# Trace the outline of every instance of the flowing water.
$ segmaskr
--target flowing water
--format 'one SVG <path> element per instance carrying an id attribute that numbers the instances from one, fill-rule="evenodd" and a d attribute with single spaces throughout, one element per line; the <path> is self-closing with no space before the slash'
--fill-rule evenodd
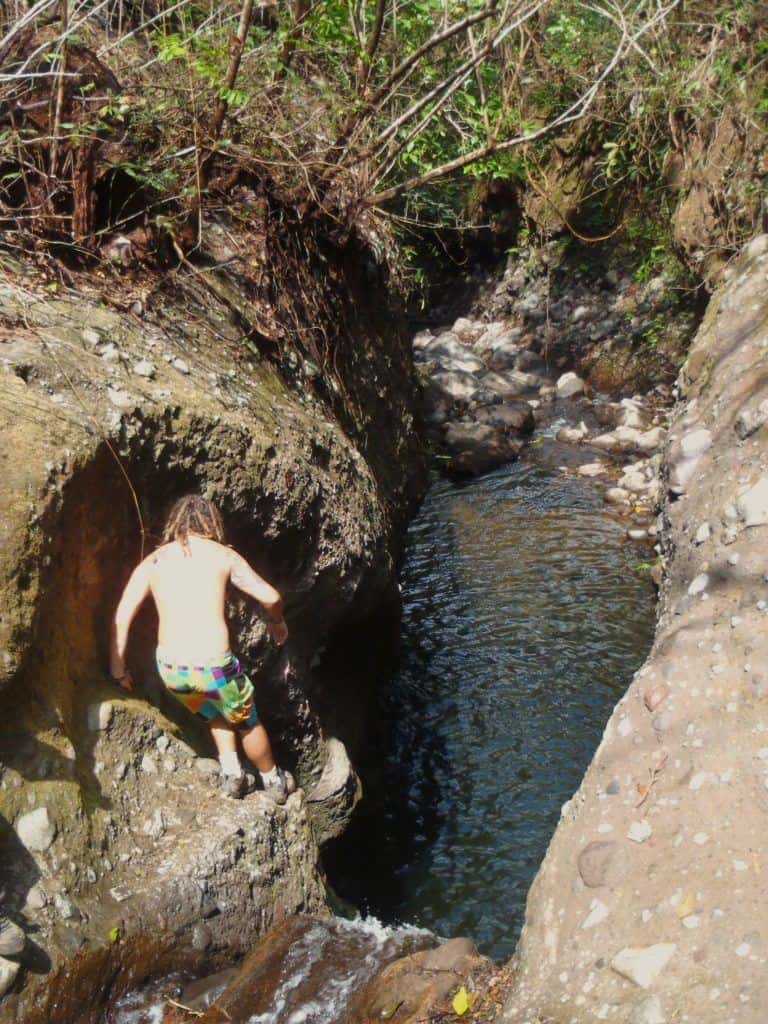
<path id="1" fill-rule="evenodd" d="M 648 653 L 654 626 L 654 593 L 648 574 L 639 567 L 648 549 L 625 541 L 625 524 L 607 512 L 595 482 L 562 472 L 560 466 L 584 461 L 583 453 L 543 437 L 528 448 L 520 462 L 465 484 L 436 482 L 410 528 L 401 582 L 404 608 L 401 668 L 382 701 L 391 736 L 380 787 L 329 861 L 331 879 L 341 895 L 388 921 L 407 921 L 426 926 L 443 936 L 469 935 L 486 954 L 502 960 L 512 953 L 521 928 L 526 893 L 556 825 L 562 804 L 574 793 L 598 743 L 611 709 Z"/>

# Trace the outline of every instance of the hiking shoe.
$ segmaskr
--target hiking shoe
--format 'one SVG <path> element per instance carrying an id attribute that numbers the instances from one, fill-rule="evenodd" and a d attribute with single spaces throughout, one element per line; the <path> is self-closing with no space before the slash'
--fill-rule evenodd
<path id="1" fill-rule="evenodd" d="M 260 786 L 260 778 L 256 772 L 246 767 L 243 772 L 245 783 L 245 795 L 249 795 L 258 790 Z"/>
<path id="2" fill-rule="evenodd" d="M 17 925 L 6 917 L 0 914 L 0 956 L 7 957 L 12 957 L 17 956 L 23 951 L 26 940 L 24 931 Z"/>
<path id="3" fill-rule="evenodd" d="M 221 773 L 220 778 L 220 788 L 225 795 L 233 799 L 242 799 L 248 791 L 248 786 L 245 774 L 242 772 L 237 776 Z"/>
<path id="4" fill-rule="evenodd" d="M 278 767 L 276 771 L 277 778 L 264 787 L 264 795 L 273 802 L 278 805 L 283 805 L 286 801 L 289 795 L 293 793 L 296 789 L 295 781 L 291 773 Z"/>

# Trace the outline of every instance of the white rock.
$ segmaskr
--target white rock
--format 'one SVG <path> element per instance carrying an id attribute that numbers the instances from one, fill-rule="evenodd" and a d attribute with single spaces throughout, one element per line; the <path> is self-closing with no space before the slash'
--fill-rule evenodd
<path id="1" fill-rule="evenodd" d="M 605 474 L 606 470 L 605 464 L 601 462 L 582 464 L 577 470 L 578 475 L 589 477 L 597 477 Z"/>
<path id="2" fill-rule="evenodd" d="M 768 252 L 768 234 L 760 234 L 751 240 L 746 246 L 744 250 L 749 260 L 756 259 Z"/>
<path id="3" fill-rule="evenodd" d="M 85 345 L 92 349 L 101 343 L 101 336 L 93 328 L 85 327 L 81 332 L 81 338 Z"/>
<path id="4" fill-rule="evenodd" d="M 768 524 L 768 476 L 762 476 L 751 488 L 737 498 L 736 507 L 739 515 L 745 527 L 753 527 Z"/>
<path id="5" fill-rule="evenodd" d="M 480 338 L 486 332 L 486 325 L 483 323 L 478 323 L 465 318 L 457 319 L 452 328 L 452 333 L 456 335 L 462 342 L 471 344 Z"/>
<path id="6" fill-rule="evenodd" d="M 608 907 L 600 900 L 596 898 L 591 901 L 590 908 L 590 912 L 581 924 L 581 929 L 589 929 L 603 922 L 608 917 L 610 912 Z"/>
<path id="7" fill-rule="evenodd" d="M 578 443 L 584 439 L 588 434 L 588 428 L 582 420 L 578 427 L 562 427 L 556 433 L 554 438 L 558 441 L 568 443 Z"/>
<path id="8" fill-rule="evenodd" d="M 599 435 L 591 440 L 591 445 L 598 448 L 608 451 L 616 450 L 619 446 L 619 442 L 613 433 L 608 433 Z"/>
<path id="9" fill-rule="evenodd" d="M 107 389 L 107 396 L 110 402 L 119 409 L 125 411 L 129 410 L 136 404 L 135 401 L 129 393 L 122 389 L 110 388 Z"/>
<path id="10" fill-rule="evenodd" d="M 109 700 L 90 704 L 87 710 L 87 722 L 89 730 L 94 731 L 104 731 L 110 726 L 114 711 L 114 706 Z"/>
<path id="11" fill-rule="evenodd" d="M 158 772 L 157 766 L 153 758 L 146 754 L 143 755 L 140 763 L 140 767 L 143 772 L 147 774 L 157 774 Z"/>
<path id="12" fill-rule="evenodd" d="M 654 995 L 643 1000 L 635 1006 L 629 1019 L 629 1024 L 666 1024 L 666 1020 L 659 997 Z"/>
<path id="13" fill-rule="evenodd" d="M 710 539 L 711 533 L 709 522 L 704 522 L 699 527 L 695 535 L 694 543 L 698 545 L 705 543 Z"/>
<path id="14" fill-rule="evenodd" d="M 573 311 L 571 317 L 572 322 L 575 323 L 579 322 L 589 317 L 591 311 L 586 305 L 578 305 Z"/>
<path id="15" fill-rule="evenodd" d="M 644 529 L 638 528 L 628 529 L 627 534 L 628 538 L 635 541 L 645 540 L 648 536 L 648 531 Z"/>
<path id="16" fill-rule="evenodd" d="M 32 852 L 44 852 L 51 846 L 56 834 L 56 827 L 50 819 L 47 807 L 42 806 L 21 816 L 16 823 L 16 832 L 21 843 Z"/>
<path id="17" fill-rule="evenodd" d="M 648 453 L 655 451 L 662 445 L 666 437 L 666 431 L 661 427 L 655 427 L 641 433 L 637 440 L 637 446 L 639 450 Z"/>
<path id="18" fill-rule="evenodd" d="M 676 943 L 660 943 L 648 947 L 640 948 L 626 947 L 616 954 L 611 963 L 612 969 L 624 977 L 643 988 L 649 988 L 659 976 L 676 952 Z"/>
<path id="19" fill-rule="evenodd" d="M 19 963 L 0 957 L 0 998 L 2 998 L 11 988 L 18 974 L 20 967 Z"/>
<path id="20" fill-rule="evenodd" d="M 149 379 L 153 379 L 156 374 L 156 366 L 148 360 L 140 360 L 134 364 L 132 368 L 133 372 L 139 376 Z"/>
<path id="21" fill-rule="evenodd" d="M 757 407 L 748 407 L 741 410 L 736 419 L 734 424 L 737 435 L 743 440 L 750 436 L 768 421 L 768 400 L 762 400 Z"/>
<path id="22" fill-rule="evenodd" d="M 687 591 L 690 596 L 695 596 L 705 591 L 710 581 L 707 573 L 701 573 L 695 577 L 690 584 Z"/>
<path id="23" fill-rule="evenodd" d="M 175 358 L 172 362 L 172 366 L 178 371 L 183 374 L 188 375 L 191 371 L 188 363 L 184 359 L 180 358 Z"/>
<path id="24" fill-rule="evenodd" d="M 417 333 L 414 337 L 412 341 L 413 348 L 416 350 L 422 350 L 435 338 L 431 330 L 426 329 Z"/>
<path id="25" fill-rule="evenodd" d="M 701 455 L 711 446 L 713 438 L 710 431 L 702 428 L 688 433 L 681 440 L 680 445 L 682 454 L 684 458 L 693 458 Z"/>
<path id="26" fill-rule="evenodd" d="M 627 503 L 631 493 L 621 487 L 614 487 L 608 489 L 605 493 L 604 497 L 606 501 L 612 504 L 623 504 Z"/>
<path id="27" fill-rule="evenodd" d="M 573 397 L 584 392 L 584 381 L 573 372 L 567 372 L 558 378 L 556 386 L 557 394 L 558 398 L 565 399 Z"/>
<path id="28" fill-rule="evenodd" d="M 641 843 L 648 839 L 652 834 L 652 827 L 646 819 L 631 822 L 627 834 L 627 838 L 637 843 Z"/>

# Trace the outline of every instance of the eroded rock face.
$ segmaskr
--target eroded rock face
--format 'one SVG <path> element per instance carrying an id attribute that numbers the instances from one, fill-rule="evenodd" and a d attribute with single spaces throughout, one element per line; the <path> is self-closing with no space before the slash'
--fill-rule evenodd
<path id="1" fill-rule="evenodd" d="M 335 369 L 336 395 L 322 400 L 305 373 L 288 380 L 244 343 L 233 308 L 212 295 L 205 305 L 177 284 L 139 318 L 103 306 L 92 282 L 53 295 L 22 266 L 14 279 L 0 278 L 0 307 L 4 328 L 0 348 L 0 461 L 3 467 L 0 511 L 0 884 L 9 913 L 28 934 L 18 979 L 2 974 L 13 991 L 0 1005 L 0 1020 L 89 1021 L 107 986 L 161 971 L 244 952 L 268 925 L 290 913 L 322 911 L 326 894 L 317 870 L 318 840 L 339 833 L 359 796 L 359 784 L 343 746 L 343 706 L 333 717 L 337 735 L 327 735 L 320 707 L 338 704 L 327 677 L 319 684 L 314 671 L 328 636 L 354 618 L 357 636 L 365 636 L 367 618 L 394 600 L 398 527 L 421 485 L 418 433 L 412 418 L 415 391 L 406 343 L 396 332 L 379 338 L 363 305 L 357 308 L 354 352 Z M 253 605 L 232 602 L 233 643 L 257 684 L 257 703 L 280 760 L 296 772 L 301 789 L 281 810 L 256 794 L 237 804 L 218 792 L 210 742 L 202 725 L 167 697 L 153 669 L 154 625 L 150 608 L 135 622 L 128 660 L 139 685 L 130 696 L 105 681 L 108 622 L 121 587 L 142 553 L 151 550 L 170 501 L 188 491 L 202 491 L 219 504 L 233 544 L 286 595 L 291 638 L 281 651 L 270 645 Z M 82 985 L 70 966 L 75 955 L 82 969 Z"/>
<path id="2" fill-rule="evenodd" d="M 768 251 L 754 244 L 737 265 L 727 285 L 714 297 L 679 379 L 683 399 L 670 423 L 665 472 L 670 492 L 663 531 L 666 573 L 654 650 L 615 709 L 580 789 L 563 808 L 561 821 L 529 895 L 525 926 L 513 964 L 516 978 L 502 1018 L 509 1023 L 542 1019 L 587 1024 L 600 1020 L 649 1024 L 687 1020 L 711 1024 L 762 1024 L 767 1003 L 768 910 L 762 879 L 765 838 L 768 833 L 768 670 L 768 536 L 764 483 L 768 466 L 768 435 L 764 424 L 746 431 L 744 410 L 759 409 L 768 373 Z M 683 478 L 671 472 L 683 464 Z"/>

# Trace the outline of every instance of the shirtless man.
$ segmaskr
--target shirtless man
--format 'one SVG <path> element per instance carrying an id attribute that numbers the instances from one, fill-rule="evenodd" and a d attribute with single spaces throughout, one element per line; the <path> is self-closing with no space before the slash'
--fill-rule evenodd
<path id="1" fill-rule="evenodd" d="M 281 805 L 296 787 L 292 776 L 275 765 L 270 743 L 253 702 L 253 685 L 230 650 L 229 634 L 225 616 L 225 597 L 228 581 L 261 604 L 267 616 L 267 629 L 274 643 L 282 645 L 288 636 L 280 594 L 260 577 L 238 553 L 223 544 L 223 528 L 219 513 L 213 503 L 197 495 L 187 495 L 174 504 L 164 528 L 163 545 L 139 564 L 126 585 L 115 613 L 110 646 L 110 669 L 113 680 L 129 691 L 133 682 L 124 660 L 129 628 L 140 605 L 149 594 L 154 598 L 159 618 L 157 668 L 166 688 L 190 710 L 207 720 L 219 755 L 224 791 L 237 798 L 249 791 L 250 777 L 243 773 L 238 755 L 236 736 L 238 732 L 246 758 L 259 770 L 266 795 Z"/>

